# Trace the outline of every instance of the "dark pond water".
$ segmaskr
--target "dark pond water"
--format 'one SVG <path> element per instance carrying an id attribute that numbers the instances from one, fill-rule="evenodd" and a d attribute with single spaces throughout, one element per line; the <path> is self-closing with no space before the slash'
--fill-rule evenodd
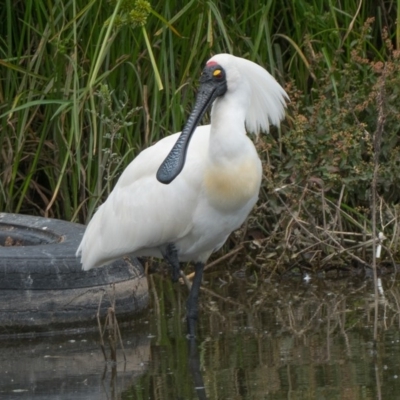
<path id="1" fill-rule="evenodd" d="M 220 275 L 207 274 L 201 301 L 201 316 L 197 341 L 192 348 L 185 337 L 184 307 L 187 291 L 184 286 L 174 285 L 157 275 L 150 275 L 152 306 L 144 316 L 121 330 L 127 361 L 119 353 L 117 364 L 105 363 L 98 342 L 98 334 L 82 334 L 48 338 L 3 340 L 1 344 L 0 365 L 0 399 L 161 399 L 274 399 L 400 399 L 400 287 L 392 276 L 383 280 L 379 299 L 378 316 L 376 320 L 373 282 L 349 279 L 329 280 L 258 282 L 231 278 L 229 282 L 222 281 Z M 374 341 L 374 328 L 378 339 Z"/>

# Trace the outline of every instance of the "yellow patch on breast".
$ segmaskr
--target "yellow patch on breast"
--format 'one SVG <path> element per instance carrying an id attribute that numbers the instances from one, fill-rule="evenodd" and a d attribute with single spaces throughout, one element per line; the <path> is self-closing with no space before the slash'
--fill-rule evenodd
<path id="1" fill-rule="evenodd" d="M 206 170 L 204 182 L 205 190 L 210 203 L 216 208 L 228 211 L 239 209 L 245 205 L 250 199 L 258 194 L 261 178 L 261 174 L 260 161 L 257 159 L 245 161 L 241 163 L 228 166 L 214 165 Z"/>

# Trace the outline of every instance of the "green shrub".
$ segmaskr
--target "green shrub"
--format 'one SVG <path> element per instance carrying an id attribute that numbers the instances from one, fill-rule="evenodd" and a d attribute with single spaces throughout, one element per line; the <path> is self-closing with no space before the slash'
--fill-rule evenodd
<path id="1" fill-rule="evenodd" d="M 332 265 L 332 259 L 342 265 L 354 260 L 359 264 L 369 264 L 372 259 L 372 212 L 378 213 L 378 230 L 386 236 L 388 249 L 386 258 L 396 257 L 400 245 L 398 229 L 400 190 L 400 92 L 400 52 L 394 49 L 385 30 L 383 36 L 385 61 L 368 58 L 363 47 L 373 21 L 368 20 L 352 50 L 352 57 L 340 69 L 336 67 L 343 55 L 339 52 L 332 61 L 332 67 L 327 69 L 323 61 L 323 55 L 316 53 L 310 64 L 313 74 L 318 77 L 307 96 L 290 85 L 288 89 L 291 97 L 290 116 L 287 126 L 278 138 L 279 147 L 274 144 L 272 138 L 265 137 L 261 147 L 267 150 L 265 189 L 262 208 L 257 215 L 258 224 L 262 221 L 267 245 L 262 257 L 269 252 L 280 253 L 286 264 L 292 260 L 298 264 L 301 254 L 310 266 Z M 376 150 L 379 164 L 377 180 L 377 190 L 380 201 L 375 211 L 371 202 Z M 379 134 L 379 128 L 383 128 L 380 147 L 376 147 Z M 380 122 L 379 115 L 381 107 L 384 117 Z"/>

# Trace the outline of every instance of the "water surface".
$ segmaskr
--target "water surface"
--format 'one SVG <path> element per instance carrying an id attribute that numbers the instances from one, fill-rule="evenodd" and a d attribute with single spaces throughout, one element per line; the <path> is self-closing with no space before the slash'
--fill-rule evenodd
<path id="1" fill-rule="evenodd" d="M 214 399 L 353 399 L 400 399 L 400 288 L 393 277 L 384 279 L 379 297 L 378 319 L 375 319 L 374 289 L 371 281 L 351 279 L 323 280 L 313 279 L 309 282 L 299 279 L 262 282 L 230 277 L 226 282 L 218 275 L 208 274 L 201 296 L 201 317 L 198 328 L 198 337 L 191 347 L 185 336 L 184 308 L 187 290 L 183 285 L 175 284 L 157 275 L 150 275 L 152 305 L 142 317 L 121 330 L 127 361 L 118 353 L 117 364 L 105 363 L 98 342 L 98 335 L 90 333 L 49 338 L 3 340 L 0 362 L 2 372 L 0 380 L 0 399 L 7 399 Z M 374 328 L 379 334 L 374 341 Z"/>

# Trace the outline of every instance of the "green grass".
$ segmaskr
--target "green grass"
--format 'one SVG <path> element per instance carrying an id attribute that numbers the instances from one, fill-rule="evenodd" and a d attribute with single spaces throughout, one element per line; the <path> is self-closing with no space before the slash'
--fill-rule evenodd
<path id="1" fill-rule="evenodd" d="M 298 116 L 324 118 L 316 114 L 316 104 L 333 110 L 344 110 L 350 92 L 355 96 L 354 108 L 368 98 L 368 87 L 372 87 L 376 80 L 371 70 L 373 62 L 393 59 L 400 42 L 400 31 L 395 21 L 400 1 L 385 3 L 374 2 L 305 0 L 229 1 L 153 1 L 150 6 L 141 0 L 82 1 L 6 0 L 0 10 L 0 33 L 0 211 L 39 214 L 85 223 L 112 188 L 121 171 L 140 150 L 161 138 L 181 129 L 192 104 L 198 77 L 205 62 L 212 54 L 227 52 L 251 59 L 268 68 L 279 81 L 287 85 L 294 104 L 282 132 L 267 139 L 267 146 L 272 146 L 270 158 L 266 160 L 267 168 L 275 168 L 273 184 L 287 183 L 294 171 L 302 171 L 301 160 L 310 156 L 309 167 L 326 179 L 328 174 L 310 153 L 306 146 L 313 147 L 312 138 L 318 130 L 318 121 L 303 127 Z M 393 119 L 391 141 L 382 143 L 388 177 L 395 170 L 396 162 L 389 149 L 397 146 L 398 123 Z M 351 186 L 349 197 L 341 200 L 354 210 L 360 190 Z M 350 113 L 336 125 L 332 122 L 330 128 L 341 131 L 346 124 L 353 132 L 358 122 L 349 123 Z M 373 130 L 373 106 L 357 114 Z M 303 137 L 304 153 L 290 147 L 290 139 Z M 390 50 L 381 37 L 384 26 L 388 31 L 388 39 L 395 47 Z M 261 199 L 267 203 L 272 185 L 267 181 Z M 339 196 L 341 181 L 340 185 L 327 195 Z M 387 192 L 395 190 L 396 182 L 389 182 Z M 346 81 L 342 71 L 352 72 Z M 299 184 L 304 184 L 304 176 L 296 178 Z M 398 97 L 394 87 L 390 96 Z M 368 178 L 350 175 L 356 180 Z M 353 57 L 356 49 L 359 61 Z"/>

